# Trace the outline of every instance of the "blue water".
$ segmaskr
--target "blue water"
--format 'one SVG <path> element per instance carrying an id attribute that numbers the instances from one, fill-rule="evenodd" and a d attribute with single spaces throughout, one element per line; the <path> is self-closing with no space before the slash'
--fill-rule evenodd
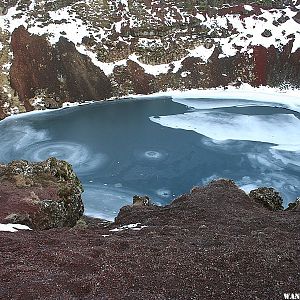
<path id="1" fill-rule="evenodd" d="M 120 207 L 131 203 L 132 196 L 136 194 L 148 195 L 158 204 L 167 204 L 176 196 L 189 191 L 194 185 L 202 185 L 213 179 L 221 177 L 230 178 L 234 180 L 247 191 L 257 186 L 273 186 L 281 192 L 285 200 L 285 205 L 300 195 L 300 155 L 298 150 L 276 149 L 276 137 L 280 140 L 278 144 L 285 142 L 285 137 L 281 135 L 268 137 L 268 133 L 260 133 L 260 120 L 274 120 L 294 132 L 298 129 L 299 114 L 283 108 L 250 105 L 242 107 L 230 106 L 199 110 L 173 101 L 167 97 L 140 100 L 120 101 L 93 104 L 35 114 L 27 114 L 6 119 L 0 123 L 0 161 L 8 162 L 14 159 L 24 159 L 34 161 L 43 160 L 51 156 L 70 161 L 83 184 L 85 191 L 83 195 L 87 214 L 108 219 L 112 219 L 117 213 Z M 239 126 L 231 132 L 221 124 L 234 124 L 238 115 L 238 122 L 249 122 L 249 116 L 255 116 L 251 120 L 253 127 L 263 138 L 258 137 L 251 140 L 243 140 L 243 136 L 249 134 L 248 127 Z M 193 125 L 197 123 L 197 128 L 186 128 L 188 121 Z M 186 125 L 177 125 L 177 121 L 183 118 Z M 215 134 L 223 134 L 224 138 L 213 139 Z M 232 134 L 235 138 L 227 139 Z"/>

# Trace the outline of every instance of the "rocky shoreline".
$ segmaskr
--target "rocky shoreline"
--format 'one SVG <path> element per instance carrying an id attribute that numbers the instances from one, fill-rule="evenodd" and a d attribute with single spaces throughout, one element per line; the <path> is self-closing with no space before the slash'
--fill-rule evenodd
<path id="1" fill-rule="evenodd" d="M 289 210 L 282 210 L 278 194 L 273 189 L 257 190 L 251 198 L 230 180 L 217 180 L 204 187 L 195 187 L 187 194 L 181 196 L 165 207 L 153 206 L 147 198 L 134 197 L 134 205 L 122 207 L 114 223 L 83 217 L 73 227 L 55 228 L 47 230 L 20 231 L 15 233 L 0 232 L 1 243 L 0 298 L 5 299 L 213 299 L 282 299 L 285 292 L 298 292 L 300 235 L 299 199 Z M 8 176 L 8 166 L 1 166 L 1 201 L 3 201 L 3 187 L 7 186 L 7 182 L 19 183 L 12 192 L 15 196 L 17 190 L 26 191 L 26 196 L 30 188 L 36 189 L 36 185 L 29 185 L 31 174 L 37 174 L 35 170 L 52 164 L 56 167 L 48 167 L 47 181 L 39 181 L 39 188 L 47 189 L 45 182 L 52 186 L 51 179 L 57 184 L 64 184 L 69 186 L 71 177 L 80 191 L 80 185 L 68 165 L 56 160 L 50 159 L 45 162 L 34 165 L 22 162 L 14 162 L 9 165 L 10 170 L 16 170 L 12 177 Z M 26 167 L 27 180 L 16 178 L 20 173 L 20 166 Z M 276 203 L 273 207 L 266 208 L 266 203 Z M 73 226 L 74 222 L 70 224 L 62 223 L 58 226 Z M 42 195 L 35 189 L 35 194 L 42 200 Z M 59 170 L 69 170 L 62 174 Z M 80 211 L 74 219 L 79 219 Z M 262 198 L 267 200 L 262 204 Z"/>

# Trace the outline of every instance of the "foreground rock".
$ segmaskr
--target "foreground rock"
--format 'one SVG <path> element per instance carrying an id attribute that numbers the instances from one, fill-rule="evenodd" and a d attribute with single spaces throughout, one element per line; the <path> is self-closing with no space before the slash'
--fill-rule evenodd
<path id="1" fill-rule="evenodd" d="M 285 211 L 273 212 L 259 206 L 231 181 L 222 180 L 213 182 L 206 187 L 193 189 L 190 194 L 183 195 L 167 206 L 141 205 L 126 206 L 120 212 L 114 224 L 93 223 L 91 229 L 56 229 L 40 232 L 35 231 L 11 233 L 0 232 L 0 266 L 0 299 L 165 299 L 179 300 L 186 299 L 284 299 L 283 293 L 295 293 L 299 291 L 300 214 L 293 211 Z"/>
<path id="2" fill-rule="evenodd" d="M 299 212 L 300 210 L 300 197 L 298 197 L 295 201 L 295 202 L 289 204 L 287 209 L 285 210 L 291 211 L 295 211 Z"/>
<path id="3" fill-rule="evenodd" d="M 272 211 L 279 211 L 284 209 L 283 204 L 282 206 L 283 200 L 279 193 L 273 188 L 263 187 L 261 187 L 250 191 L 249 196 L 257 203 Z"/>
<path id="4" fill-rule="evenodd" d="M 14 161 L 7 165 L 0 165 L 0 223 L 18 223 L 27 225 L 32 228 L 40 230 L 68 226 L 74 226 L 83 213 L 83 205 L 81 197 L 82 187 L 70 164 L 69 163 L 51 158 L 41 163 L 30 163 L 26 161 Z"/>

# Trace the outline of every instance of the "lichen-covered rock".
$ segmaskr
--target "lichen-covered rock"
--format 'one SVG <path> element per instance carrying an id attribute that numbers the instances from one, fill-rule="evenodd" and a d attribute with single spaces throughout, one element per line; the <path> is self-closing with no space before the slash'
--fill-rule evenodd
<path id="1" fill-rule="evenodd" d="M 282 198 L 279 193 L 274 188 L 262 187 L 250 191 L 249 196 L 256 202 L 260 204 L 269 210 L 274 211 L 278 211 L 283 210 L 283 206 L 282 205 L 283 201 Z"/>
<path id="2" fill-rule="evenodd" d="M 151 202 L 149 197 L 148 196 L 144 196 L 134 195 L 133 198 L 133 205 L 136 206 L 147 206 L 151 205 Z"/>
<path id="3" fill-rule="evenodd" d="M 31 228 L 41 230 L 60 227 L 74 226 L 83 213 L 84 208 L 81 196 L 83 189 L 80 182 L 69 163 L 54 158 L 50 158 L 45 161 L 37 163 L 31 163 L 27 161 L 14 161 L 6 165 L 0 165 L 0 203 L 1 207 L 0 214 L 0 223 L 19 223 L 27 225 Z"/>

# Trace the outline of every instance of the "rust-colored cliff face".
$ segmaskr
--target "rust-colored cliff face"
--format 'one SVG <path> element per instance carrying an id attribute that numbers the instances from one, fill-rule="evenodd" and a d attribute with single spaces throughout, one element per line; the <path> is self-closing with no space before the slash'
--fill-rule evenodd
<path id="1" fill-rule="evenodd" d="M 91 62 L 89 58 L 79 53 L 75 48 L 74 44 L 63 38 L 57 43 L 56 47 L 52 47 L 44 37 L 29 34 L 25 28 L 21 26 L 13 32 L 11 44 L 14 56 L 10 73 L 11 85 L 19 95 L 20 101 L 24 104 L 27 111 L 32 109 L 33 97 L 46 96 L 45 103 L 47 107 L 59 107 L 64 101 L 81 101 L 107 98 L 111 96 L 111 87 L 110 82 L 103 72 Z"/>
<path id="2" fill-rule="evenodd" d="M 54 51 L 43 37 L 35 36 L 31 36 L 23 26 L 22 26 L 15 30 L 12 36 L 11 45 L 13 51 L 14 57 L 12 66 L 10 70 L 11 86 L 15 89 L 19 96 L 21 102 L 25 103 L 26 110 L 31 110 L 31 106 L 28 100 L 35 96 L 35 92 L 39 89 L 48 89 L 52 91 L 59 91 L 59 83 L 57 78 L 56 59 Z"/>
<path id="3" fill-rule="evenodd" d="M 263 85 L 278 86 L 286 84 L 290 84 L 293 86 L 300 87 L 300 51 L 299 49 L 292 54 L 292 51 L 294 40 L 291 40 L 281 51 L 272 46 L 270 48 L 266 48 L 261 46 L 257 46 L 253 48 L 254 77 L 254 81 L 251 83 L 256 86 Z"/>

